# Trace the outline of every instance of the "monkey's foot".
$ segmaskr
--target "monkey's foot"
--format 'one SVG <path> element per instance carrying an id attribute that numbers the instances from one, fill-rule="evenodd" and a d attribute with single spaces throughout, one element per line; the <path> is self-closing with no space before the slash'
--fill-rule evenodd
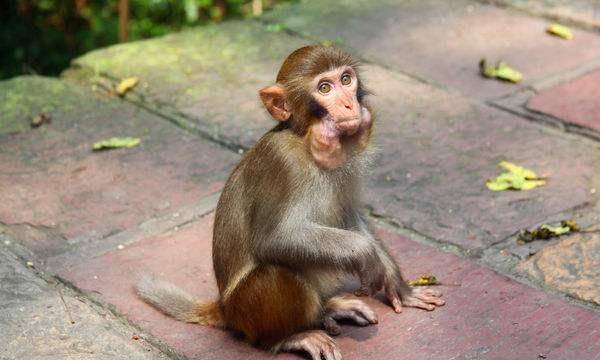
<path id="1" fill-rule="evenodd" d="M 341 360 L 342 358 L 341 352 L 331 337 L 321 330 L 314 330 L 300 333 L 292 336 L 283 342 L 280 349 L 284 351 L 305 351 L 311 356 L 313 360 L 321 360 L 322 356 L 326 360 Z"/>
<path id="2" fill-rule="evenodd" d="M 401 300 L 403 306 L 414 307 L 424 309 L 429 311 L 434 310 L 436 306 L 443 306 L 446 302 L 441 298 L 442 294 L 439 291 L 427 288 L 412 288 L 412 292 L 410 294 L 402 296 L 402 302 Z"/>
<path id="3" fill-rule="evenodd" d="M 378 323 L 377 315 L 364 301 L 350 296 L 341 296 L 330 299 L 327 304 L 325 315 L 323 319 L 323 324 L 328 334 L 333 335 L 340 335 L 341 329 L 336 320 L 348 319 L 353 321 L 360 326 L 365 326 Z"/>

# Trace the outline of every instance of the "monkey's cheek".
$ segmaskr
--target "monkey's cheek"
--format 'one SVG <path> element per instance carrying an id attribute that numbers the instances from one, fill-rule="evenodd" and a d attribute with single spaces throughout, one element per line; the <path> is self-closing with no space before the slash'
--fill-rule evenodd
<path id="1" fill-rule="evenodd" d="M 361 119 L 362 121 L 361 126 L 363 129 L 367 129 L 371 127 L 372 123 L 372 119 L 370 111 L 365 107 L 362 107 L 361 110 Z"/>

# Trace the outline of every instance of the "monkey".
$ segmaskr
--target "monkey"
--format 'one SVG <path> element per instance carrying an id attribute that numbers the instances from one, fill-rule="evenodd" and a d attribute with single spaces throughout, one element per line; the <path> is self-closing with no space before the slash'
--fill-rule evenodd
<path id="1" fill-rule="evenodd" d="M 343 357 L 332 337 L 340 333 L 339 319 L 347 319 L 364 326 L 378 323 L 377 314 L 359 296 L 374 294 L 382 289 L 392 308 L 399 313 L 406 306 L 431 310 L 445 303 L 438 290 L 410 287 L 403 279 L 399 267 L 384 244 L 373 235 L 366 215 L 362 212 L 360 191 L 363 179 L 370 166 L 374 117 L 367 101 L 368 91 L 359 77 L 359 64 L 347 53 L 335 47 L 312 45 L 297 49 L 285 59 L 277 75 L 276 84 L 260 89 L 259 96 L 267 111 L 277 123 L 245 155 L 226 181 L 216 208 L 213 229 L 213 264 L 219 295 L 215 302 L 203 303 L 170 284 L 149 276 L 144 277 L 137 285 L 137 293 L 146 301 L 165 313 L 183 321 L 225 328 L 241 334 L 248 342 L 272 351 L 306 352 L 314 359 L 339 360 Z M 360 287 L 355 294 L 338 292 L 348 279 L 359 279 Z"/>

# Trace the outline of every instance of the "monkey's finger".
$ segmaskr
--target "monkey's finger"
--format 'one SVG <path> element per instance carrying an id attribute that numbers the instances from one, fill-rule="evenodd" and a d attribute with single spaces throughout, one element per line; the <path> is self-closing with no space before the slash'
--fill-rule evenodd
<path id="1" fill-rule="evenodd" d="M 337 346 L 335 346 L 334 349 L 334 359 L 337 360 L 342 360 L 342 356 L 341 352 Z"/>
<path id="2" fill-rule="evenodd" d="M 426 296 L 428 297 L 422 297 L 421 300 L 427 303 L 436 305 L 437 306 L 442 306 L 446 303 L 445 302 L 443 299 L 436 297 L 430 296 Z"/>
<path id="3" fill-rule="evenodd" d="M 435 305 L 429 304 L 426 303 L 417 298 L 412 297 L 404 301 L 404 305 L 406 306 L 419 308 L 431 311 L 435 309 Z"/>
<path id="4" fill-rule="evenodd" d="M 377 314 L 369 307 L 365 304 L 361 302 L 361 306 L 353 307 L 351 310 L 358 314 L 369 322 L 369 323 L 374 324 L 378 323 L 378 321 Z"/>
<path id="5" fill-rule="evenodd" d="M 333 339 L 325 335 L 323 340 L 321 343 L 321 352 L 325 359 L 328 360 L 336 360 L 341 359 L 341 353 L 339 358 L 335 352 L 339 353 L 337 346 L 333 340 Z"/>
<path id="6" fill-rule="evenodd" d="M 439 291 L 432 289 L 431 289 L 428 288 L 423 290 L 423 294 L 426 295 L 437 297 L 441 297 L 442 295 L 443 294 Z"/>
<path id="7" fill-rule="evenodd" d="M 312 344 L 308 344 L 308 345 L 303 346 L 303 349 L 311 355 L 312 360 L 321 360 L 321 353 L 320 349 L 316 346 Z"/>
<path id="8" fill-rule="evenodd" d="M 386 294 L 386 298 L 390 301 L 392 307 L 396 313 L 401 313 L 402 311 L 402 303 L 395 287 L 391 285 L 387 285 L 385 290 Z"/>

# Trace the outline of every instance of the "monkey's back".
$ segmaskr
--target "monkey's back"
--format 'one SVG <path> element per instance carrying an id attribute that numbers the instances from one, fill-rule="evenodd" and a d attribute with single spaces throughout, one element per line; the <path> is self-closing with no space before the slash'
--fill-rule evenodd
<path id="1" fill-rule="evenodd" d="M 255 266 L 254 251 L 256 243 L 270 233 L 281 219 L 285 210 L 281 205 L 289 202 L 291 177 L 287 163 L 299 159 L 289 159 L 288 153 L 296 153 L 297 151 L 286 152 L 286 146 L 301 146 L 295 136 L 288 131 L 275 128 L 263 136 L 245 155 L 233 171 L 225 184 L 216 209 L 213 233 L 213 265 L 219 289 L 222 295 L 227 287 L 236 283 Z"/>

